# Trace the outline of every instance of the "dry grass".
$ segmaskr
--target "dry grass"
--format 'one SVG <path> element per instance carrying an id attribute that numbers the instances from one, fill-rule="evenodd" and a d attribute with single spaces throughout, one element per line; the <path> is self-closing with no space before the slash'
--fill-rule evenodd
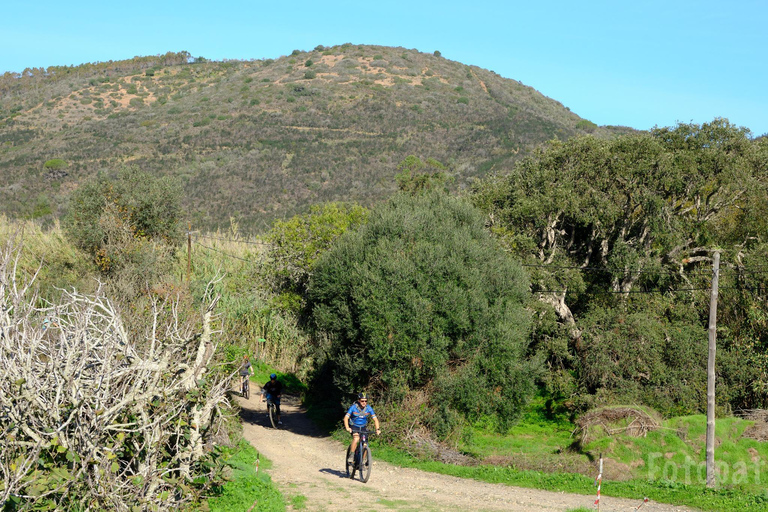
<path id="1" fill-rule="evenodd" d="M 611 436 L 622 434 L 634 437 L 645 437 L 648 433 L 657 429 L 661 426 L 661 419 L 654 414 L 642 408 L 630 406 L 621 406 L 617 407 L 606 407 L 593 410 L 581 416 L 576 422 L 577 427 L 573 434 L 579 437 L 581 444 L 585 445 L 604 434 Z"/>

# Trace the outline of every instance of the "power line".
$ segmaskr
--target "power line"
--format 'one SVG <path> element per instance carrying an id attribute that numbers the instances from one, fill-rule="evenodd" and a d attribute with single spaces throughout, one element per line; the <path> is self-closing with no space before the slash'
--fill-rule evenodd
<path id="1" fill-rule="evenodd" d="M 203 248 L 217 252 L 231 258 L 237 259 L 246 262 L 252 262 L 252 260 L 245 259 L 225 252 L 218 249 L 206 246 L 195 240 L 195 243 Z"/>
<path id="2" fill-rule="evenodd" d="M 196 236 L 204 238 L 235 243 L 241 243 L 255 245 L 268 245 L 267 243 L 262 241 L 258 241 L 254 242 L 255 241 L 238 240 L 230 239 L 197 233 Z"/>

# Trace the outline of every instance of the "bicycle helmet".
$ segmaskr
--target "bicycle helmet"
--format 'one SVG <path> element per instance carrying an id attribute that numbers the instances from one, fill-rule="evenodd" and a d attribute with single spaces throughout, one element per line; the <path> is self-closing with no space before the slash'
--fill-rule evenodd
<path id="1" fill-rule="evenodd" d="M 367 393 L 363 392 L 360 392 L 358 395 L 358 400 L 364 399 L 367 400 L 368 398 L 368 397 Z"/>
<path id="2" fill-rule="evenodd" d="M 271 373 L 273 374 L 270 374 L 270 378 L 271 380 L 275 380 L 277 376 L 275 373 Z"/>

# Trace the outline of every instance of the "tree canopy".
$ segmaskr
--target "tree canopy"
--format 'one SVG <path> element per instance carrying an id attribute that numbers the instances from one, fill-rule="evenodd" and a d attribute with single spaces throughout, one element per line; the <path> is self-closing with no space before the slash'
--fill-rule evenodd
<path id="1" fill-rule="evenodd" d="M 503 426 L 516 417 L 532 389 L 535 366 L 527 357 L 529 317 L 523 306 L 528 296 L 528 280 L 521 267 L 507 256 L 484 228 L 482 214 L 465 201 L 434 190 L 421 194 L 398 193 L 391 201 L 373 210 L 367 223 L 341 237 L 335 245 L 318 260 L 308 288 L 308 305 L 315 327 L 331 337 L 326 350 L 325 371 L 337 393 L 343 395 L 367 388 L 386 400 L 400 401 L 414 391 L 427 392 L 437 414 L 432 419 L 439 430 L 458 417 L 476 419 L 485 415 L 496 417 Z"/>
<path id="2" fill-rule="evenodd" d="M 550 383 L 557 383 L 568 397 L 598 396 L 597 400 L 636 400 L 660 406 L 663 411 L 694 412 L 705 407 L 701 398 L 683 394 L 667 400 L 668 390 L 700 385 L 706 357 L 699 344 L 705 344 L 712 251 L 722 250 L 724 265 L 723 293 L 734 298 L 722 306 L 722 318 L 732 320 L 720 343 L 727 348 L 743 347 L 745 341 L 733 336 L 736 331 L 743 333 L 744 313 L 757 306 L 763 294 L 747 287 L 760 283 L 760 274 L 750 274 L 747 261 L 756 269 L 764 261 L 766 224 L 766 142 L 749 138 L 749 132 L 720 118 L 702 125 L 686 124 L 606 140 L 585 136 L 546 145 L 521 162 L 507 176 L 490 178 L 476 186 L 473 201 L 488 213 L 491 228 L 511 251 L 532 267 L 532 289 L 543 304 L 535 337 L 538 343 L 548 347 L 552 371 Z M 748 380 L 742 370 L 738 385 L 723 367 L 723 402 Z M 752 331 L 748 337 L 765 346 L 764 336 Z M 739 406 L 756 402 L 738 396 Z M 675 370 L 677 366 L 691 369 L 687 376 Z"/>

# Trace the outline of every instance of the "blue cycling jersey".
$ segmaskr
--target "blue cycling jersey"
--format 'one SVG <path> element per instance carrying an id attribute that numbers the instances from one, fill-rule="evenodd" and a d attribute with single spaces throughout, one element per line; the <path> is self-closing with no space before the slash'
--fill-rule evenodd
<path id="1" fill-rule="evenodd" d="M 370 405 L 366 405 L 366 407 L 361 409 L 357 403 L 354 403 L 348 410 L 346 414 L 350 417 L 349 424 L 352 426 L 361 428 L 366 427 L 370 418 L 377 417 L 373 409 Z"/>

